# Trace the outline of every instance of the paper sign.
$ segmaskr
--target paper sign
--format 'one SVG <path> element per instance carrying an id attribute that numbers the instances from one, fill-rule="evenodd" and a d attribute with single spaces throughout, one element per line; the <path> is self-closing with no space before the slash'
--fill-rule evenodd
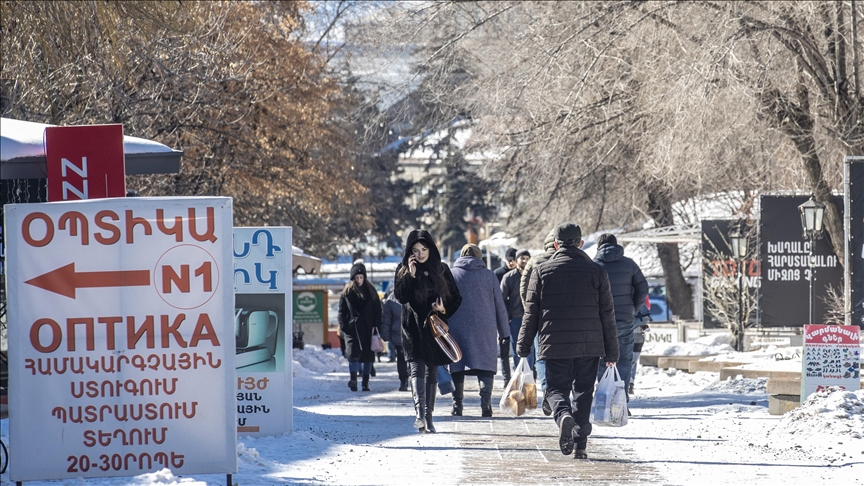
<path id="1" fill-rule="evenodd" d="M 849 390 L 860 390 L 860 328 L 856 326 L 822 325 L 804 325 L 804 341 L 802 363 L 802 380 L 801 403 L 811 394 L 830 386 L 840 387 Z"/>

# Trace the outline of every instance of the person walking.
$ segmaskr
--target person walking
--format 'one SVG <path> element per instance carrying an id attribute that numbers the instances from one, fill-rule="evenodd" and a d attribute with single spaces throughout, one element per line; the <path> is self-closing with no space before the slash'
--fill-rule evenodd
<path id="1" fill-rule="evenodd" d="M 500 283 L 500 288 L 507 311 L 509 321 L 510 335 L 517 336 L 522 323 L 522 319 L 524 312 L 523 304 L 520 294 L 520 285 L 522 273 L 531 256 L 529 250 L 523 249 L 516 252 L 516 266 L 511 270 L 505 274 Z M 534 355 L 533 351 L 529 357 L 529 366 L 533 371 L 534 367 Z M 514 356 L 516 353 L 516 343 L 515 339 L 511 339 Z"/>
<path id="2" fill-rule="evenodd" d="M 413 230 L 408 235 L 402 260 L 395 272 L 394 292 L 396 299 L 402 304 L 401 327 L 404 354 L 409 366 L 409 374 L 415 408 L 414 426 L 420 432 L 434 433 L 433 414 L 437 389 L 438 366 L 450 364 L 451 360 L 439 347 L 433 336 L 431 326 L 426 323 L 427 319 L 433 312 L 446 322 L 458 309 L 461 303 L 461 296 L 449 268 L 441 260 L 440 252 L 427 230 Z"/>
<path id="3" fill-rule="evenodd" d="M 511 365 L 510 356 L 512 344 L 511 343 L 511 338 L 501 338 L 499 341 L 499 353 L 501 369 L 505 388 L 511 377 Z M 516 250 L 513 248 L 508 248 L 505 252 L 505 258 L 500 267 L 495 269 L 494 272 L 500 284 L 505 274 L 515 268 L 516 264 Z M 510 334 L 514 340 L 515 335 Z"/>
<path id="4" fill-rule="evenodd" d="M 462 417 L 465 375 L 477 376 L 480 389 L 481 417 L 492 417 L 492 404 L 491 400 L 494 376 L 497 368 L 496 358 L 499 338 L 510 338 L 510 327 L 507 320 L 507 311 L 494 273 L 486 268 L 483 262 L 480 247 L 468 243 L 462 249 L 459 257 L 453 264 L 452 275 L 462 297 L 462 304 L 449 320 L 449 330 L 450 334 L 462 350 L 462 359 L 450 365 L 449 369 L 454 383 L 452 415 Z"/>
<path id="5" fill-rule="evenodd" d="M 397 371 L 400 382 L 399 391 L 408 391 L 408 381 L 409 375 L 402 344 L 401 321 L 402 306 L 396 299 L 394 293 L 391 288 L 383 301 L 381 335 L 382 339 L 388 343 L 389 348 L 393 350 L 397 367 Z"/>
<path id="6" fill-rule="evenodd" d="M 508 248 L 505 252 L 505 258 L 502 262 L 502 265 L 494 270 L 495 276 L 497 277 L 499 284 L 505 274 L 516 267 L 516 256 L 517 250 L 513 248 Z"/>
<path id="7" fill-rule="evenodd" d="M 648 294 L 649 286 L 639 267 L 632 259 L 625 257 L 623 247 L 617 244 L 616 236 L 605 232 L 598 239 L 598 248 L 594 261 L 605 268 L 608 276 L 614 301 L 615 316 L 620 354 L 614 361 L 618 361 L 618 372 L 625 385 L 625 391 L 629 387 L 634 346 L 634 321 L 636 312 L 641 309 Z M 598 382 L 604 373 L 606 368 L 602 363 L 598 365 L 597 376 Z"/>
<path id="8" fill-rule="evenodd" d="M 630 381 L 628 389 L 628 395 L 633 396 L 635 389 L 635 380 L 637 367 L 645 340 L 645 334 L 650 331 L 649 322 L 650 324 L 650 301 L 646 296 L 645 303 L 635 317 L 634 334 L 633 361 L 631 366 Z"/>
<path id="9" fill-rule="evenodd" d="M 345 353 L 348 360 L 350 377 L 348 385 L 352 391 L 357 391 L 357 382 L 358 374 L 362 374 L 362 391 L 370 391 L 369 379 L 376 354 L 371 349 L 371 338 L 374 330 L 380 329 L 381 319 L 381 303 L 374 285 L 366 277 L 366 268 L 361 262 L 352 266 L 350 270 L 350 280 L 344 288 L 340 297 L 338 311 L 338 320 L 341 333 L 345 341 Z"/>
<path id="10" fill-rule="evenodd" d="M 555 241 L 554 232 L 550 232 L 544 239 L 544 252 L 531 257 L 526 264 L 520 278 L 520 297 L 523 303 L 524 308 L 528 284 L 532 272 L 535 267 L 548 260 L 556 251 L 554 244 Z M 539 335 L 535 338 L 534 347 L 534 369 L 536 373 L 537 381 L 543 394 L 543 398 L 541 406 L 544 415 L 551 416 L 552 410 L 546 398 L 546 388 L 547 390 L 545 360 L 541 359 L 539 355 Z"/>
<path id="11" fill-rule="evenodd" d="M 591 260 L 582 250 L 581 227 L 572 223 L 563 223 L 555 229 L 555 254 L 532 272 L 527 289 L 525 312 L 517 343 L 517 354 L 521 357 L 528 357 L 535 337 L 539 335 L 539 356 L 546 361 L 547 394 L 554 418 L 559 428 L 559 449 L 567 456 L 574 452 L 577 459 L 587 459 L 587 441 L 592 429 L 589 419 L 597 368 L 601 357 L 606 357 L 608 367 L 614 366 L 619 352 L 611 287 L 605 269 Z M 571 405 L 571 391 L 576 402 Z"/>

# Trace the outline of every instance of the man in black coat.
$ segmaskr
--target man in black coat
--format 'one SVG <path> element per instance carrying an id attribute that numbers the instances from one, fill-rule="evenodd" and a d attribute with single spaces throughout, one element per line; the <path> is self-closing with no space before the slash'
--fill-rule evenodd
<path id="1" fill-rule="evenodd" d="M 511 346 L 511 338 L 508 337 L 499 339 L 499 353 L 500 363 L 502 370 L 502 375 L 505 386 L 511 380 L 510 350 Z M 508 248 L 505 253 L 505 257 L 501 266 L 493 271 L 497 278 L 500 285 L 505 274 L 510 271 L 516 268 L 516 249 L 512 248 Z"/>
<path id="2" fill-rule="evenodd" d="M 625 383 L 625 391 L 631 382 L 631 372 L 633 359 L 635 314 L 644 304 L 648 293 L 649 287 L 646 280 L 637 264 L 631 259 L 624 256 L 624 248 L 618 244 L 615 235 L 604 233 L 598 239 L 598 248 L 594 261 L 605 268 L 610 282 L 614 303 L 615 315 L 619 346 L 618 369 L 621 378 Z M 602 376 L 607 368 L 601 363 L 598 367 L 598 381 Z"/>
<path id="3" fill-rule="evenodd" d="M 525 314 L 518 338 L 517 352 L 519 356 L 529 356 L 535 336 L 539 334 L 539 357 L 546 361 L 547 396 L 559 429 L 559 447 L 565 455 L 572 454 L 575 446 L 577 459 L 587 459 L 587 439 L 591 431 L 590 414 L 597 368 L 601 357 L 606 357 L 608 366 L 614 366 L 619 353 L 612 294 L 608 277 L 604 268 L 594 262 L 582 250 L 581 228 L 573 223 L 564 223 L 555 229 L 555 253 L 549 260 L 535 268 L 531 275 L 526 296 Z M 571 406 L 570 396 L 571 390 L 575 399 L 575 412 Z"/>

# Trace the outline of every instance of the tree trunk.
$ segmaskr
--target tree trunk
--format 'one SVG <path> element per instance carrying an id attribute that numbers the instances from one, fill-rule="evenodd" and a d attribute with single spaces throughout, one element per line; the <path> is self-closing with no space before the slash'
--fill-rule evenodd
<path id="1" fill-rule="evenodd" d="M 657 252 L 663 269 L 665 281 L 667 304 L 672 311 L 682 319 L 694 319 L 693 296 L 692 290 L 684 278 L 680 260 L 679 248 L 677 243 L 658 243 Z M 674 224 L 672 209 L 672 204 L 665 189 L 660 184 L 652 184 L 648 189 L 648 213 L 659 227 L 670 226 Z"/>

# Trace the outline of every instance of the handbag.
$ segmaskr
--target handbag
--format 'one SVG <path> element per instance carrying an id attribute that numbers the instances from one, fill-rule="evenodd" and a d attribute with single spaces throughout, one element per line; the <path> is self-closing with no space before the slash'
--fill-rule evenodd
<path id="1" fill-rule="evenodd" d="M 438 345 L 447 356 L 454 362 L 456 362 L 462 359 L 462 352 L 458 345 L 449 334 L 449 328 L 446 322 L 437 315 L 437 313 L 432 312 L 427 318 L 426 325 L 430 326 L 435 340 Z"/>
<path id="2" fill-rule="evenodd" d="M 384 348 L 383 341 L 378 332 L 378 328 L 373 328 L 373 333 L 371 337 L 371 343 L 370 348 L 372 352 L 377 353 L 383 352 Z"/>

